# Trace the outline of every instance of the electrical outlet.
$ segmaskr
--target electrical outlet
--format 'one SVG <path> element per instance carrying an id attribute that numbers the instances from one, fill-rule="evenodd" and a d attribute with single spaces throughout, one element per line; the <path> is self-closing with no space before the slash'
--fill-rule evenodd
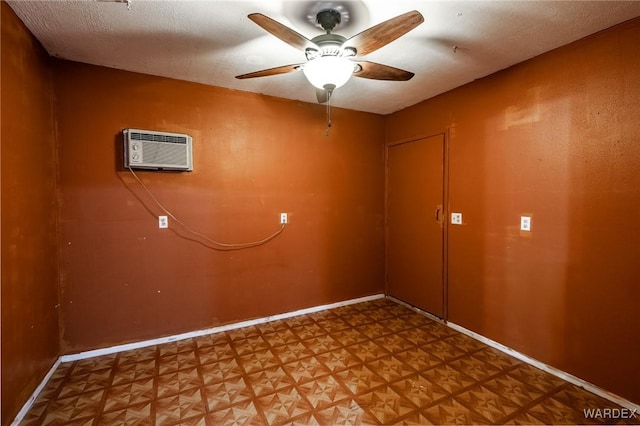
<path id="1" fill-rule="evenodd" d="M 287 224 L 288 222 L 288 214 L 286 213 L 281 213 L 280 216 L 280 224 Z"/>
<path id="2" fill-rule="evenodd" d="M 451 213 L 451 224 L 455 224 L 460 225 L 462 224 L 462 213 Z"/>
<path id="3" fill-rule="evenodd" d="M 531 230 L 531 217 L 527 216 L 521 216 L 521 220 L 520 229 L 522 231 L 526 231 L 530 232 Z"/>
<path id="4" fill-rule="evenodd" d="M 158 225 L 160 229 L 168 228 L 168 217 L 166 216 L 158 216 Z"/>

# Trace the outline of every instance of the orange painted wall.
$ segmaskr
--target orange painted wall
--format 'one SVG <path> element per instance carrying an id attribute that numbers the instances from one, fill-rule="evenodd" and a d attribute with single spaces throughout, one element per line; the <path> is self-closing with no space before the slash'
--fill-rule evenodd
<path id="1" fill-rule="evenodd" d="M 69 353 L 190 331 L 383 292 L 383 246 L 384 118 L 378 115 L 335 109 L 330 137 L 325 136 L 325 107 L 59 60 L 53 68 L 57 100 L 60 174 L 62 352 Z M 226 252 L 215 251 L 188 237 L 172 222 L 169 230 L 157 229 L 160 211 L 123 166 L 121 130 L 127 127 L 185 133 L 193 135 L 194 171 L 189 173 L 138 172 L 140 177 L 159 200 L 189 227 L 224 242 L 256 241 L 279 230 L 279 212 L 288 212 L 290 223 L 281 235 L 266 245 L 246 250 Z"/>
<path id="2" fill-rule="evenodd" d="M 1 280 L 1 347 L 2 425 L 9 424 L 53 364 L 59 353 L 57 272 L 56 185 L 56 163 L 53 90 L 48 56 L 5 2 L 1 2 L 1 67 L 1 251 L 2 273 Z"/>
<path id="3" fill-rule="evenodd" d="M 448 266 L 449 320 L 640 404 L 640 371 L 637 367 L 640 350 L 638 311 L 640 294 L 640 19 L 636 19 L 477 81 L 387 117 L 387 141 L 450 131 L 450 211 L 463 212 L 463 226 L 449 225 Z M 520 215 L 532 216 L 532 233 L 519 232 Z"/>

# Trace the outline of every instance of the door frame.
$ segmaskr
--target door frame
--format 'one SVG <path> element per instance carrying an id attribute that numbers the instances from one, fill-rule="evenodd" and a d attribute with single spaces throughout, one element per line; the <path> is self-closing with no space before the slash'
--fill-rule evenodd
<path id="1" fill-rule="evenodd" d="M 386 296 L 389 296 L 388 271 L 388 244 L 389 238 L 388 234 L 389 230 L 388 212 L 389 208 L 389 149 L 392 147 L 417 141 L 436 136 L 442 136 L 444 145 L 443 148 L 443 192 L 442 200 L 443 206 L 443 215 L 442 264 L 443 296 L 443 320 L 448 321 L 448 242 L 450 205 L 449 198 L 449 191 L 450 155 L 449 151 L 450 145 L 450 128 L 447 128 L 445 131 L 431 134 L 419 135 L 392 141 L 385 142 L 384 155 L 384 234 L 384 291 Z"/>

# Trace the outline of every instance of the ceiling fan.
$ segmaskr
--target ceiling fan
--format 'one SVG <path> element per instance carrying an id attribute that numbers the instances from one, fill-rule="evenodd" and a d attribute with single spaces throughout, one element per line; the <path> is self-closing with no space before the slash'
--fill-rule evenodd
<path id="1" fill-rule="evenodd" d="M 288 27 L 260 13 L 251 13 L 248 18 L 276 37 L 292 46 L 305 52 L 307 62 L 282 66 L 235 76 L 239 79 L 243 79 L 283 74 L 302 70 L 309 82 L 315 86 L 318 102 L 323 103 L 330 101 L 333 90 L 345 84 L 352 76 L 376 80 L 407 81 L 413 77 L 414 73 L 390 66 L 358 59 L 369 54 L 392 42 L 421 24 L 425 20 L 418 11 L 410 11 L 369 28 L 348 39 L 338 34 L 332 33 L 333 29 L 341 22 L 341 12 L 334 8 L 327 8 L 317 12 L 316 21 L 327 33 L 309 39 Z"/>

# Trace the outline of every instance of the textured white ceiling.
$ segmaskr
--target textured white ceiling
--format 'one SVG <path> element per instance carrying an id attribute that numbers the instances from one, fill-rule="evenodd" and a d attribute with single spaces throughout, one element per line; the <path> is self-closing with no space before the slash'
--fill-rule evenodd
<path id="1" fill-rule="evenodd" d="M 621 22 L 640 16 L 640 1 L 417 1 L 413 0 L 383 1 L 168 1 L 132 0 L 129 5 L 122 1 L 56 1 L 9 0 L 9 4 L 52 56 L 87 63 L 315 103 L 315 91 L 300 72 L 239 81 L 234 76 L 267 68 L 304 62 L 305 54 L 269 34 L 246 17 L 249 13 L 260 12 L 311 38 L 323 32 L 306 20 L 305 15 L 326 6 L 339 6 L 350 13 L 350 20 L 333 31 L 348 37 L 376 24 L 411 10 L 419 10 L 426 21 L 410 33 L 364 58 L 414 72 L 416 77 L 406 82 L 390 82 L 353 78 L 335 93 L 331 103 L 335 106 L 383 114 L 388 114 Z"/>

